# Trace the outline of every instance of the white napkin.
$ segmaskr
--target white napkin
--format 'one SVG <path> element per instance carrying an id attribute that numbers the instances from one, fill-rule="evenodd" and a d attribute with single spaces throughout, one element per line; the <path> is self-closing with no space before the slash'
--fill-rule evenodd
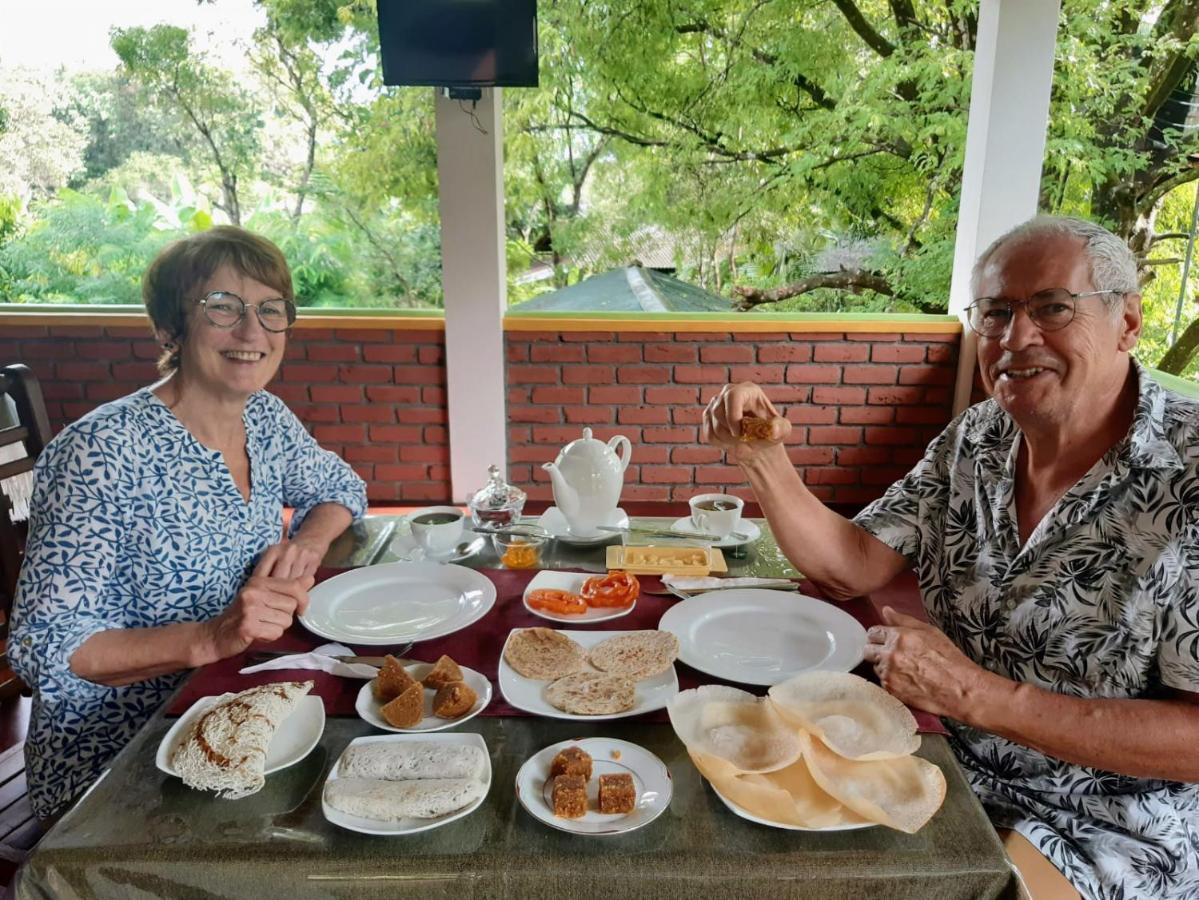
<path id="1" fill-rule="evenodd" d="M 663 584 L 681 591 L 692 591 L 731 588 L 747 588 L 773 584 L 777 585 L 782 582 L 791 580 L 784 578 L 749 577 L 715 577 L 681 576 L 669 574 L 664 574 L 661 578 Z"/>
<path id="2" fill-rule="evenodd" d="M 337 643 L 327 643 L 307 653 L 284 656 L 238 670 L 241 675 L 276 669 L 316 669 L 340 676 L 365 679 L 373 679 L 380 673 L 378 668 L 364 664 L 350 664 L 339 662 L 331 657 L 355 655 L 351 649 Z"/>

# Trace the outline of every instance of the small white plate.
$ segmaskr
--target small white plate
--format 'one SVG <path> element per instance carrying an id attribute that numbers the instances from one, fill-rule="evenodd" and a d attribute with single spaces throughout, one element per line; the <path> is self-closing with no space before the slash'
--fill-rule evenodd
<path id="1" fill-rule="evenodd" d="M 398 561 L 409 562 L 419 562 L 428 561 L 440 563 L 457 563 L 471 558 L 484 549 L 487 543 L 487 537 L 466 530 L 454 552 L 446 556 L 436 556 L 428 554 L 416 541 L 410 533 L 397 534 L 392 540 L 390 546 L 390 553 L 394 555 Z"/>
<path id="2" fill-rule="evenodd" d="M 381 705 L 372 691 L 373 680 L 365 682 L 357 697 L 355 708 L 361 718 L 376 727 L 388 731 L 400 733 L 417 733 L 438 731 L 456 726 L 475 716 L 489 704 L 492 696 L 491 682 L 480 673 L 467 667 L 461 667 L 465 681 L 476 693 L 479 698 L 469 711 L 463 715 L 452 719 L 436 717 L 431 711 L 436 690 L 424 689 L 424 718 L 417 725 L 410 728 L 398 728 L 386 722 L 380 711 Z M 416 681 L 422 680 L 434 666 L 429 663 L 418 663 L 404 667 Z"/>
<path id="3" fill-rule="evenodd" d="M 482 805 L 491 787 L 492 771 L 489 752 L 483 737 L 476 733 L 441 733 L 422 735 L 378 735 L 356 738 L 347 745 L 346 749 L 366 743 L 420 741 L 479 746 L 483 751 L 486 758 L 486 768 L 484 776 L 484 793 L 477 801 L 446 815 L 430 819 L 406 818 L 389 822 L 348 814 L 332 808 L 324 801 L 324 789 L 322 785 L 322 811 L 327 821 L 349 830 L 376 835 L 403 835 L 429 830 L 464 817 Z M 331 769 L 325 784 L 339 779 L 340 756 Z"/>
<path id="4" fill-rule="evenodd" d="M 736 537 L 734 533 L 722 539 L 710 541 L 712 547 L 725 549 L 731 549 L 755 542 L 761 535 L 760 527 L 748 519 L 741 519 L 733 532 L 745 535 L 744 537 Z M 702 533 L 703 530 L 698 528 L 691 517 L 687 516 L 679 519 L 671 524 L 670 529 L 675 532 Z"/>
<path id="5" fill-rule="evenodd" d="M 584 545 L 596 545 L 606 543 L 621 536 L 616 532 L 602 532 L 596 536 L 583 537 L 572 534 L 565 516 L 556 506 L 550 506 L 539 518 L 537 524 L 557 539 L 569 544 Z M 609 516 L 598 524 L 616 528 L 626 528 L 629 524 L 629 517 L 622 508 L 615 508 Z"/>
<path id="6" fill-rule="evenodd" d="M 498 673 L 498 685 L 504 698 L 512 706 L 537 715 L 567 720 L 590 721 L 625 718 L 664 708 L 678 691 L 677 675 L 673 665 L 665 672 L 657 676 L 636 682 L 634 707 L 629 710 L 615 714 L 583 715 L 567 713 L 551 705 L 544 697 L 544 689 L 551 682 L 532 679 L 520 675 L 509 665 L 501 651 Z M 574 640 L 587 650 L 610 637 L 631 632 L 625 631 L 577 631 L 561 629 L 560 633 Z M 588 666 L 587 671 L 597 671 Z M 509 632 L 509 641 L 513 632 Z"/>
<path id="7" fill-rule="evenodd" d="M 770 827 L 786 830 L 817 832 L 829 832 L 858 830 L 866 828 L 875 827 L 877 823 L 870 822 L 832 826 L 821 828 L 809 828 L 797 825 L 777 822 L 756 816 L 726 797 L 709 781 L 709 785 L 720 800 L 725 804 L 728 809 L 738 816 L 752 822 Z"/>
<path id="8" fill-rule="evenodd" d="M 660 619 L 658 629 L 676 634 L 680 645 L 679 659 L 701 672 L 737 683 L 772 686 L 798 673 L 817 670 L 849 672 L 861 661 L 866 640 L 865 630 L 852 616 L 827 601 L 792 592 L 750 588 L 710 591 L 675 604 Z"/>
<path id="9" fill-rule="evenodd" d="M 268 775 L 294 764 L 304 758 L 320 740 L 325 724 L 325 710 L 322 698 L 314 695 L 305 695 L 298 700 L 291 713 L 284 719 L 275 733 L 267 749 L 264 774 Z M 188 731 L 195 719 L 218 702 L 234 696 L 233 692 L 200 698 L 178 719 L 160 742 L 156 757 L 157 768 L 166 774 L 178 777 L 177 773 L 170 762 L 178 746 L 185 740 Z"/>
<path id="10" fill-rule="evenodd" d="M 523 597 L 524 606 L 532 614 L 551 621 L 573 624 L 589 624 L 619 618 L 632 612 L 636 605 L 636 598 L 629 606 L 622 608 L 588 608 L 585 612 L 577 615 L 564 615 L 532 607 L 529 603 L 529 594 L 535 590 L 548 589 L 561 590 L 576 594 L 580 592 L 584 583 L 593 576 L 588 574 L 542 570 L 531 579 L 525 590 Z"/>
<path id="11" fill-rule="evenodd" d="M 642 827 L 655 819 L 669 806 L 672 795 L 672 780 L 669 770 L 658 757 L 641 747 L 625 741 L 605 738 L 589 738 L 559 742 L 544 749 L 528 759 L 518 772 L 516 779 L 516 796 L 528 812 L 543 823 L 560 830 L 585 835 L 607 835 L 624 833 Z M 567 746 L 578 746 L 593 757 L 592 777 L 588 783 L 588 811 L 579 819 L 567 819 L 554 816 L 551 787 L 548 782 L 553 757 Z M 598 779 L 601 774 L 631 773 L 638 798 L 633 811 L 626 814 L 605 814 L 598 812 Z"/>
<path id="12" fill-rule="evenodd" d="M 465 628 L 484 616 L 494 606 L 496 591 L 494 584 L 477 571 L 457 565 L 428 562 L 398 562 L 362 567 L 346 571 L 319 584 L 310 591 L 308 611 L 298 619 L 306 629 L 322 637 L 348 644 L 383 646 L 409 641 L 422 641 L 445 636 Z"/>

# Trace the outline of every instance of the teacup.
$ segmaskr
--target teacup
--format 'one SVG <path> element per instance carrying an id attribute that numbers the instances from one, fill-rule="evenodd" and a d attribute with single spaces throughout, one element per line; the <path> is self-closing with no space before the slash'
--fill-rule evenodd
<path id="1" fill-rule="evenodd" d="M 745 502 L 740 498 L 732 495 L 716 493 L 696 495 L 690 499 L 691 519 L 698 531 L 724 538 L 730 535 L 736 528 L 739 523 Z"/>
<path id="2" fill-rule="evenodd" d="M 431 556 L 449 556 L 460 542 L 464 527 L 464 514 L 458 509 L 451 506 L 437 506 L 423 509 L 410 515 L 409 520 L 414 538 L 424 551 Z"/>

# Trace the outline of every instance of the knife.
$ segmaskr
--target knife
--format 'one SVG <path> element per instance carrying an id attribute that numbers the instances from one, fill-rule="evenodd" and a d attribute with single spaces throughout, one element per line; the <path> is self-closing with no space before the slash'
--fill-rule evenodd
<path id="1" fill-rule="evenodd" d="M 365 656 L 351 655 L 349 656 L 332 656 L 328 658 L 342 663 L 351 664 L 364 664 L 382 668 L 385 658 L 381 656 Z M 305 651 L 264 651 L 250 654 L 249 661 L 254 664 L 293 655 L 300 655 Z M 423 661 L 399 658 L 398 662 L 404 666 L 414 665 Z"/>

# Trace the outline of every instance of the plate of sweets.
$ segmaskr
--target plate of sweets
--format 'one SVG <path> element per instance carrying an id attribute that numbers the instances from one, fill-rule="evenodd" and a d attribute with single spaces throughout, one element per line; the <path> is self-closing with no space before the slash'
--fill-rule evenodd
<path id="1" fill-rule="evenodd" d="M 672 794 L 672 780 L 669 770 L 658 757 L 636 744 L 609 738 L 589 738 L 561 742 L 545 748 L 527 760 L 516 775 L 516 793 L 523 807 L 539 821 L 559 830 L 593 836 L 622 834 L 649 824 L 669 807 Z"/>
<path id="2" fill-rule="evenodd" d="M 438 731 L 460 724 L 481 712 L 491 700 L 492 692 L 490 681 L 478 671 L 458 665 L 451 657 L 443 655 L 434 664 L 397 659 L 390 655 L 385 657 L 378 676 L 361 687 L 354 707 L 361 718 L 380 729 L 401 733 Z"/>
<path id="3" fill-rule="evenodd" d="M 530 581 L 523 595 L 524 607 L 535 615 L 552 621 L 584 624 L 606 621 L 627 615 L 634 609 L 640 592 L 640 584 L 634 576 L 619 571 L 595 576 L 579 573 L 542 570 Z"/>

